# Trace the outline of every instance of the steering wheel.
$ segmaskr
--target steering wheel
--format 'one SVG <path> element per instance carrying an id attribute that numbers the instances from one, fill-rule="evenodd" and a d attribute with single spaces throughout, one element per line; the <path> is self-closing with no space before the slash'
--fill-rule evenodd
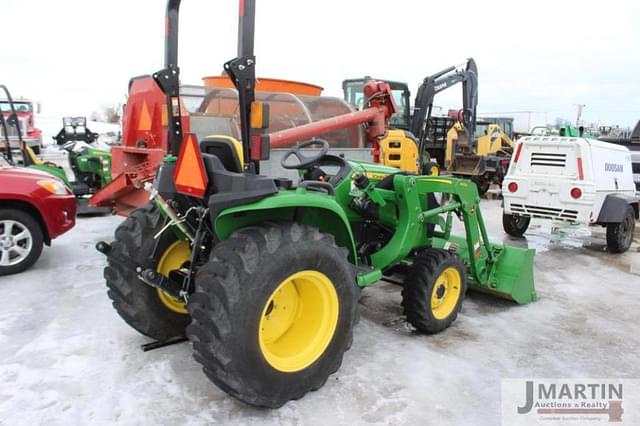
<path id="1" fill-rule="evenodd" d="M 328 153 L 330 145 L 326 140 L 314 139 L 292 147 L 285 153 L 280 162 L 281 166 L 286 169 L 307 169 L 315 165 Z M 315 155 L 311 156 L 302 155 L 301 149 L 310 147 L 310 146 L 319 144 L 322 145 L 319 152 Z M 286 162 L 292 155 L 296 157 L 298 161 L 297 163 L 290 164 Z"/>

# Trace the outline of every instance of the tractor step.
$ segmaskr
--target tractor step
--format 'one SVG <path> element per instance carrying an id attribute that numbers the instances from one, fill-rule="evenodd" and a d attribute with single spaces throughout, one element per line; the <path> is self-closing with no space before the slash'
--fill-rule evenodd
<path id="1" fill-rule="evenodd" d="M 381 270 L 367 265 L 360 265 L 356 267 L 356 273 L 357 285 L 360 287 L 364 287 L 372 284 L 380 280 L 383 275 Z"/>

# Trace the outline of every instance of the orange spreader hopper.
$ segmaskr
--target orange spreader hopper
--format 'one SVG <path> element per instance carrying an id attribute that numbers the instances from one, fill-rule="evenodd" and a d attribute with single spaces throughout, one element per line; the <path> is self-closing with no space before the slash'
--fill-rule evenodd
<path id="1" fill-rule="evenodd" d="M 288 80 L 267 78 L 258 78 L 256 81 L 256 90 L 266 92 L 277 92 L 290 93 L 295 95 L 316 96 L 320 96 L 324 88 L 316 85 L 300 82 Z M 204 83 L 206 88 L 228 88 L 233 89 L 235 88 L 228 76 L 209 76 L 203 78 Z"/>
<path id="2" fill-rule="evenodd" d="M 129 87 L 129 94 L 122 118 L 122 145 L 112 147 L 112 182 L 101 189 L 91 198 L 90 205 L 114 208 L 117 214 L 127 216 L 133 209 L 146 205 L 149 195 L 144 189 L 145 183 L 153 181 L 157 168 L 169 152 L 167 137 L 167 117 L 166 98 L 151 76 L 132 78 Z M 270 122 L 265 132 L 272 133 L 355 111 L 352 107 L 340 98 L 320 96 L 324 88 L 312 84 L 278 79 L 260 78 L 257 82 L 256 100 L 270 103 Z M 180 90 L 181 94 L 182 128 L 184 134 L 193 133 L 198 141 L 212 135 L 225 135 L 240 139 L 240 125 L 237 92 L 228 77 L 224 76 L 203 77 L 205 86 L 183 86 Z M 365 145 L 362 129 L 358 126 L 321 135 L 332 147 L 349 148 L 361 148 Z M 273 143 L 271 148 L 288 148 L 292 143 Z"/>

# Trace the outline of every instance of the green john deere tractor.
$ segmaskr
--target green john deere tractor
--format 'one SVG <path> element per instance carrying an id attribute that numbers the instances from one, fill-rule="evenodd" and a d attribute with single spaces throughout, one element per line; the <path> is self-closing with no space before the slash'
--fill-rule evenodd
<path id="1" fill-rule="evenodd" d="M 367 140 L 374 145 L 383 136 L 396 109 L 388 83 L 366 81 L 367 107 L 361 111 L 265 135 L 268 105 L 254 101 L 255 59 L 253 52 L 255 0 L 241 0 L 239 56 L 224 65 L 238 91 L 242 143 L 228 137 L 210 137 L 198 142 L 193 134 L 182 134 L 177 59 L 178 0 L 168 0 L 165 68 L 151 76 L 166 95 L 169 112 L 168 135 L 173 154 L 165 159 L 156 176 L 149 206 L 134 211 L 115 231 L 115 241 L 96 245 L 109 261 L 104 271 L 109 295 L 117 312 L 131 327 L 154 339 L 170 342 L 185 336 L 192 342 L 195 359 L 202 365 L 206 375 L 225 392 L 251 405 L 275 408 L 320 387 L 340 366 L 345 351 L 352 345 L 360 289 L 378 282 L 387 273 L 405 274 L 401 300 L 407 321 L 423 333 L 438 333 L 449 327 L 459 314 L 467 288 L 477 290 L 525 304 L 536 300 L 533 278 L 533 250 L 490 243 L 480 209 L 477 188 L 470 181 L 453 178 L 417 175 L 375 163 L 348 160 L 328 153 L 328 143 L 312 137 L 334 129 L 366 123 Z M 299 170 L 300 182 L 259 175 L 259 162 L 268 158 L 270 142 L 305 141 L 289 150 L 280 162 L 284 168 Z M 451 235 L 454 217 L 464 222 L 464 236 Z M 450 194 L 445 205 L 436 204 L 434 193 Z"/>

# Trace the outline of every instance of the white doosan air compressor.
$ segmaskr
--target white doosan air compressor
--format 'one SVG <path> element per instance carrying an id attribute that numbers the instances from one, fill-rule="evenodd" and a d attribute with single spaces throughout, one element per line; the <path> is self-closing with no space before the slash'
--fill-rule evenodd
<path id="1" fill-rule="evenodd" d="M 634 184 L 630 151 L 626 147 L 585 138 L 550 136 L 523 137 L 518 143 L 502 187 L 504 200 L 503 227 L 509 235 L 520 237 L 525 233 L 532 217 L 579 224 L 598 225 L 606 227 L 606 237 L 609 250 L 615 253 L 625 252 L 632 243 L 636 220 L 639 216 L 639 201 Z"/>

